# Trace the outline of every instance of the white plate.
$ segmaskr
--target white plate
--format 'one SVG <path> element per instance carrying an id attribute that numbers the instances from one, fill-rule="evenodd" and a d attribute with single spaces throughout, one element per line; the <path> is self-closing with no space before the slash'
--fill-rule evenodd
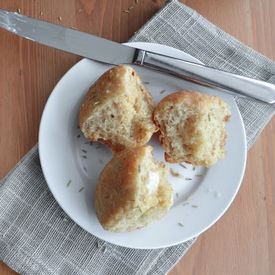
<path id="1" fill-rule="evenodd" d="M 39 136 L 39 151 L 42 168 L 49 187 L 56 200 L 66 213 L 79 225 L 92 234 L 108 242 L 127 247 L 147 249 L 171 246 L 188 240 L 200 234 L 216 222 L 223 214 L 232 202 L 238 191 L 243 177 L 246 161 L 246 145 L 244 128 L 240 114 L 233 99 L 230 95 L 167 75 L 158 73 L 137 66 L 133 66 L 140 76 L 157 103 L 166 95 L 181 90 L 195 90 L 214 95 L 218 95 L 230 105 L 232 114 L 230 122 L 227 126 L 228 137 L 226 147 L 227 155 L 211 168 L 200 167 L 195 171 L 191 165 L 185 165 L 187 169 L 178 164 L 170 165 L 174 171 L 183 174 L 185 178 L 180 178 L 170 175 L 169 180 L 174 190 L 174 203 L 169 212 L 159 221 L 145 228 L 124 233 L 111 233 L 103 229 L 96 218 L 94 211 L 94 189 L 99 174 L 107 162 L 112 158 L 112 154 L 107 147 L 94 142 L 92 146 L 87 141 L 78 127 L 78 111 L 84 96 L 90 85 L 96 81 L 110 66 L 86 59 L 83 59 L 68 71 L 55 87 L 46 105 L 41 121 Z M 129 43 L 129 45 L 197 62 L 194 58 L 180 51 L 165 46 L 146 43 Z M 160 147 L 157 135 L 154 135 L 149 143 L 153 148 L 154 158 L 159 161 L 164 161 L 164 150 Z M 69 187 L 66 185 L 71 181 Z"/>

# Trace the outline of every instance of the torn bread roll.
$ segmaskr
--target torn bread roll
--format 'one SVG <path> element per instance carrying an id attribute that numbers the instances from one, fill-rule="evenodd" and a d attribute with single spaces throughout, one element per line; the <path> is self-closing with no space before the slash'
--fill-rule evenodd
<path id="1" fill-rule="evenodd" d="M 160 132 L 159 136 L 161 145 L 165 150 L 165 159 L 167 162 L 174 163 L 186 162 L 195 165 L 200 165 L 208 167 L 215 164 L 219 160 L 225 156 L 226 152 L 224 151 L 225 141 L 227 134 L 225 126 L 231 116 L 230 107 L 222 99 L 217 96 L 213 96 L 193 91 L 180 91 L 169 95 L 161 100 L 154 112 L 154 118 L 155 122 L 159 128 Z"/>
<path id="2" fill-rule="evenodd" d="M 86 138 L 95 141 L 99 140 L 103 143 L 110 147 L 113 152 L 123 151 L 126 148 L 144 145 L 151 137 L 153 133 L 157 131 L 152 115 L 155 108 L 155 103 L 151 95 L 141 83 L 141 79 L 131 67 L 122 65 L 113 68 L 104 73 L 90 88 L 85 96 L 79 111 L 79 125 Z"/>
<path id="3" fill-rule="evenodd" d="M 105 166 L 100 175 L 95 190 L 95 211 L 98 219 L 103 228 L 109 231 L 116 232 L 132 231 L 133 229 L 145 227 L 163 217 L 172 204 L 173 193 L 171 185 L 168 182 L 168 176 L 169 170 L 168 166 L 163 163 L 159 163 L 153 159 L 151 146 L 144 145 L 140 147 L 130 148 L 115 154 L 114 158 Z"/>

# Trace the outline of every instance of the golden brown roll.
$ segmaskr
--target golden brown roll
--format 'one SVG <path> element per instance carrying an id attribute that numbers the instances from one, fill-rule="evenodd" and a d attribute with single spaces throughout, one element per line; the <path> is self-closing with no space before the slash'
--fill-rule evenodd
<path id="1" fill-rule="evenodd" d="M 159 138 L 162 146 L 165 150 L 165 159 L 167 162 L 174 163 L 186 162 L 194 165 L 213 166 L 217 161 L 225 156 L 226 152 L 224 151 L 225 141 L 227 134 L 225 126 L 231 116 L 230 107 L 222 99 L 217 96 L 213 96 L 193 91 L 180 91 L 167 96 L 161 100 L 154 112 L 154 119 L 160 130 Z"/>
<path id="2" fill-rule="evenodd" d="M 117 66 L 104 73 L 90 88 L 83 100 L 79 113 L 79 125 L 86 138 L 95 141 L 99 140 L 103 143 L 110 147 L 113 152 L 117 152 L 128 148 L 143 145 L 150 139 L 152 135 L 157 129 L 153 121 L 152 115 L 155 108 L 155 103 L 151 95 L 141 83 L 141 79 L 131 67 L 127 66 Z"/>
<path id="3" fill-rule="evenodd" d="M 169 170 L 168 166 L 163 163 L 159 163 L 154 160 L 152 156 L 152 147 L 145 145 L 140 147 L 130 148 L 115 154 L 114 158 L 105 166 L 100 175 L 95 190 L 95 211 L 98 219 L 104 229 L 115 232 L 132 231 L 133 229 L 145 227 L 164 216 L 172 204 L 173 191 L 171 186 L 168 182 L 168 176 Z"/>

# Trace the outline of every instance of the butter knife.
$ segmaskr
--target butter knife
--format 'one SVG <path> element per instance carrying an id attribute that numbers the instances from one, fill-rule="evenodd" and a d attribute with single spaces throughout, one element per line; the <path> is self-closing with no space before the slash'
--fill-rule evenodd
<path id="1" fill-rule="evenodd" d="M 101 62 L 114 65 L 127 64 L 136 64 L 147 68 L 174 75 L 201 84 L 218 88 L 243 97 L 247 97 L 271 104 L 275 103 L 275 85 L 262 81 L 234 74 L 199 64 L 144 50 L 124 45 L 102 38 L 70 28 L 65 27 L 32 18 L 16 13 L 0 9 L 0 27 L 25 38 L 51 47 Z"/>

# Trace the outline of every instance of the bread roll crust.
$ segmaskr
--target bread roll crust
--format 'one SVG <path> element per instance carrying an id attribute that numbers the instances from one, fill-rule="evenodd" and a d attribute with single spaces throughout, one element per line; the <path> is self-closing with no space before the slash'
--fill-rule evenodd
<path id="1" fill-rule="evenodd" d="M 142 145 L 146 143 L 157 129 L 153 121 L 152 115 L 155 108 L 155 103 L 151 95 L 142 84 L 140 78 L 134 70 L 128 66 L 121 65 L 113 68 L 104 73 L 90 88 L 85 96 L 79 111 L 79 125 L 86 138 L 95 141 L 99 140 L 103 143 L 110 147 L 113 152 L 117 152 L 129 147 L 134 147 Z"/>
<path id="2" fill-rule="evenodd" d="M 144 145 L 140 147 L 130 148 L 115 154 L 114 158 L 107 164 L 100 174 L 95 190 L 95 211 L 99 221 L 104 229 L 115 232 L 131 231 L 136 228 L 140 228 L 146 226 L 159 219 L 167 212 L 171 205 L 173 193 L 172 188 L 168 181 L 169 168 L 163 163 L 159 163 L 154 160 L 151 152 L 153 147 Z M 151 190 L 148 184 L 148 179 L 151 175 L 158 175 L 158 184 L 154 186 Z"/>
<path id="3" fill-rule="evenodd" d="M 154 112 L 154 119 L 160 130 L 159 138 L 162 146 L 165 150 L 165 161 L 172 163 L 186 162 L 195 165 L 211 166 L 215 164 L 218 160 L 224 157 L 226 153 L 224 149 L 227 133 L 224 126 L 228 122 L 231 115 L 229 106 L 222 99 L 217 96 L 213 96 L 193 91 L 180 91 L 167 96 L 161 100 Z"/>

